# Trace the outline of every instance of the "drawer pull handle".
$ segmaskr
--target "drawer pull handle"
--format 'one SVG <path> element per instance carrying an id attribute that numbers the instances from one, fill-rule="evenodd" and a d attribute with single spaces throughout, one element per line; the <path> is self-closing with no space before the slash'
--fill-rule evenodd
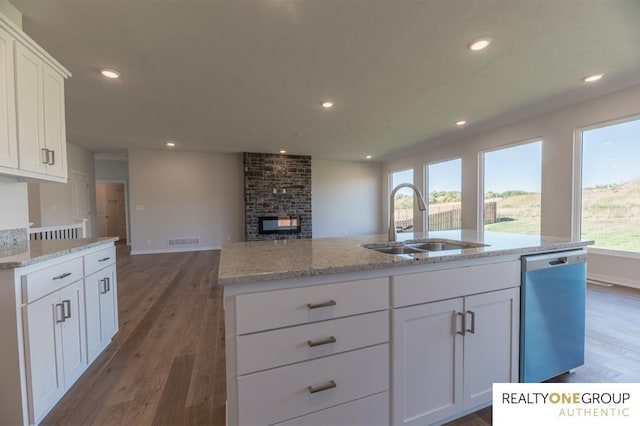
<path id="1" fill-rule="evenodd" d="M 110 257 L 104 257 L 106 258 L 102 258 L 98 260 L 98 262 L 102 262 L 106 261 L 110 259 Z"/>
<path id="2" fill-rule="evenodd" d="M 307 304 L 308 309 L 314 309 L 324 307 L 334 306 L 336 305 L 336 301 L 334 300 L 330 300 L 325 302 L 314 304 L 310 304 L 312 303 Z"/>
<path id="3" fill-rule="evenodd" d="M 310 394 L 311 394 L 323 391 L 334 388 L 337 386 L 335 381 L 331 380 L 329 383 L 316 387 L 308 386 L 307 388 Z"/>
<path id="4" fill-rule="evenodd" d="M 62 309 L 63 315 L 63 321 L 67 319 L 71 318 L 71 301 L 69 300 L 64 300 L 62 301 L 63 311 Z"/>
<path id="5" fill-rule="evenodd" d="M 71 273 L 69 272 L 67 272 L 55 277 L 53 277 L 53 280 L 56 280 L 65 278 L 71 275 Z"/>
<path id="6" fill-rule="evenodd" d="M 313 347 L 332 343 L 336 343 L 337 339 L 333 336 L 331 336 L 325 339 L 316 341 L 308 340 L 307 342 L 309 346 L 309 347 Z"/>

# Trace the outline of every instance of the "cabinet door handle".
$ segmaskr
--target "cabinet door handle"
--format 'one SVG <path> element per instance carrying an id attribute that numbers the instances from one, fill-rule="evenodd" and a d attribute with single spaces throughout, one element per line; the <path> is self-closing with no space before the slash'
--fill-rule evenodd
<path id="1" fill-rule="evenodd" d="M 314 341 L 310 340 L 307 341 L 309 347 L 313 347 L 332 343 L 336 343 L 337 339 L 333 336 L 331 336 L 327 338 L 326 339 Z"/>
<path id="2" fill-rule="evenodd" d="M 106 284 L 106 292 L 109 292 L 110 290 L 110 278 L 108 277 L 105 278 Z"/>
<path id="3" fill-rule="evenodd" d="M 334 306 L 336 305 L 336 301 L 334 300 L 330 300 L 325 302 L 314 304 L 308 303 L 307 305 L 308 309 L 314 309 L 324 307 Z"/>
<path id="4" fill-rule="evenodd" d="M 110 257 L 105 257 L 100 259 L 99 258 L 98 262 L 102 262 L 106 261 L 110 259 Z"/>
<path id="5" fill-rule="evenodd" d="M 101 279 L 99 280 L 100 286 L 100 294 L 104 294 L 108 292 L 107 287 L 107 278 L 103 279 Z"/>
<path id="6" fill-rule="evenodd" d="M 465 334 L 467 330 L 468 331 L 473 334 L 475 334 L 475 312 L 467 310 L 465 314 L 465 324 L 466 322 L 466 316 L 467 314 L 471 314 L 471 327 L 469 328 L 465 328 Z"/>
<path id="7" fill-rule="evenodd" d="M 48 165 L 54 165 L 55 163 L 55 151 L 51 150 L 46 150 L 51 154 L 50 161 L 47 162 Z"/>
<path id="8" fill-rule="evenodd" d="M 59 303 L 55 305 L 55 311 L 56 323 L 61 323 L 65 321 L 64 309 L 64 305 L 61 303 Z"/>
<path id="9" fill-rule="evenodd" d="M 53 277 L 53 280 L 57 280 L 65 278 L 71 275 L 71 273 L 69 272 L 67 272 L 55 277 Z"/>
<path id="10" fill-rule="evenodd" d="M 466 332 L 466 316 L 464 313 L 458 312 L 456 314 L 456 325 L 455 329 L 457 334 L 464 336 Z M 461 318 L 461 328 L 460 330 L 458 329 L 457 320 L 458 317 Z"/>
<path id="11" fill-rule="evenodd" d="M 311 394 L 327 390 L 332 388 L 336 388 L 337 386 L 335 381 L 331 379 L 328 383 L 317 387 L 308 386 L 307 388 L 310 394 Z"/>
<path id="12" fill-rule="evenodd" d="M 67 319 L 71 318 L 71 301 L 69 300 L 64 300 L 62 301 L 63 309 L 63 321 Z"/>
<path id="13" fill-rule="evenodd" d="M 41 150 L 41 157 L 42 155 L 41 162 L 43 164 L 49 164 L 49 150 L 45 148 L 44 148 L 42 149 Z"/>

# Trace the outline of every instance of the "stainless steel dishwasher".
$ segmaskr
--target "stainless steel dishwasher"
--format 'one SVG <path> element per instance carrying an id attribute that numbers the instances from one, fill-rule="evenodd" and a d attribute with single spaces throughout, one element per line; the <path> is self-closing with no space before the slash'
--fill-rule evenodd
<path id="1" fill-rule="evenodd" d="M 521 319 L 520 358 L 520 382 L 541 382 L 578 367 L 584 363 L 586 280 L 586 261 L 587 253 L 585 249 L 574 250 L 522 257 Z"/>

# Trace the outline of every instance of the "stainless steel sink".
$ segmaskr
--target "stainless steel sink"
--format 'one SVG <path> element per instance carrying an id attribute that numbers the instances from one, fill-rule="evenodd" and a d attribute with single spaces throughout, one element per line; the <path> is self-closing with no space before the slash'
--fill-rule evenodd
<path id="1" fill-rule="evenodd" d="M 483 247 L 488 245 L 483 244 L 467 242 L 463 242 L 435 241 L 424 241 L 420 242 L 411 242 L 406 244 L 408 247 L 421 250 L 432 251 L 457 250 L 463 249 Z"/>
<path id="2" fill-rule="evenodd" d="M 407 255 L 423 253 L 434 251 L 459 250 L 473 248 L 485 247 L 488 245 L 478 243 L 461 241 L 439 240 L 414 240 L 401 243 L 391 243 L 365 244 L 363 247 L 383 253 L 397 255 Z"/>
<path id="3" fill-rule="evenodd" d="M 398 245 L 396 246 L 392 246 L 370 247 L 365 247 L 382 253 L 389 254 L 399 255 L 402 254 L 410 254 L 423 253 L 426 251 L 421 249 L 405 246 Z"/>

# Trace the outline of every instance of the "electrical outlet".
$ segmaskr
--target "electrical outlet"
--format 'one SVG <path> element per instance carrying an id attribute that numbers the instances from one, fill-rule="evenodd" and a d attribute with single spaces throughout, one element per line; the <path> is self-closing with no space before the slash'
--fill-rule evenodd
<path id="1" fill-rule="evenodd" d="M 146 244 L 147 246 L 151 246 L 151 240 L 146 240 Z"/>

